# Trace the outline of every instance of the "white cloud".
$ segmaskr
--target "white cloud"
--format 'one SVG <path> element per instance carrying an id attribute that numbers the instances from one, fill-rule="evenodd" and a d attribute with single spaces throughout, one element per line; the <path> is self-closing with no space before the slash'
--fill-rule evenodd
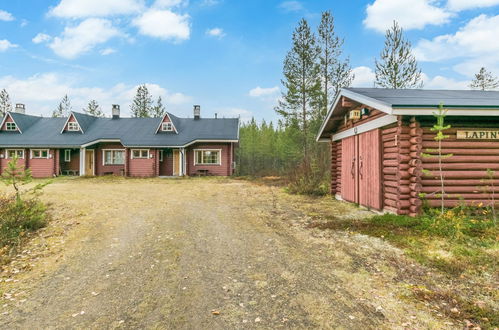
<path id="1" fill-rule="evenodd" d="M 373 86 L 375 79 L 375 75 L 374 71 L 370 68 L 365 66 L 360 66 L 353 69 L 352 68 L 352 72 L 355 76 L 354 80 L 352 84 L 353 87 L 373 87 Z"/>
<path id="2" fill-rule="evenodd" d="M 220 39 L 226 36 L 226 35 L 223 29 L 219 28 L 218 28 L 207 29 L 206 33 L 208 36 L 215 37 Z"/>
<path id="3" fill-rule="evenodd" d="M 71 59 L 75 58 L 84 53 L 89 51 L 99 44 L 105 43 L 112 38 L 123 34 L 115 28 L 109 20 L 96 18 L 90 18 L 83 21 L 78 25 L 74 27 L 66 27 L 63 32 L 61 37 L 55 37 L 49 46 L 56 54 L 64 58 Z"/>
<path id="4" fill-rule="evenodd" d="M 116 52 L 116 50 L 112 48 L 105 48 L 100 51 L 100 54 L 104 56 L 112 54 Z"/>
<path id="5" fill-rule="evenodd" d="M 45 73 L 32 76 L 25 79 L 21 79 L 11 76 L 0 77 L 0 86 L 3 86 L 9 93 L 13 102 L 23 103 L 27 105 L 27 113 L 39 115 L 49 116 L 63 96 L 67 94 L 75 111 L 81 111 L 86 105 L 90 99 L 96 99 L 102 107 L 103 111 L 110 114 L 111 104 L 120 104 L 123 116 L 129 115 L 129 107 L 136 92 L 137 86 L 132 86 L 121 83 L 107 89 L 98 87 L 87 87 L 75 86 L 75 81 L 69 77 L 60 75 L 53 73 Z M 190 102 L 191 98 L 184 94 L 176 92 L 172 92 L 156 84 L 146 84 L 154 99 L 161 95 L 168 109 L 172 107 L 177 109 L 177 113 L 182 111 L 186 115 L 190 114 L 190 108 L 184 112 L 178 107 L 182 105 L 183 110 L 186 103 Z"/>
<path id="6" fill-rule="evenodd" d="M 424 89 L 437 89 L 458 90 L 469 89 L 468 85 L 469 85 L 470 81 L 462 81 L 438 75 L 432 78 L 428 77 L 426 74 L 422 73 L 422 79 L 424 83 Z"/>
<path id="7" fill-rule="evenodd" d="M 368 5 L 366 9 L 367 16 L 363 22 L 366 27 L 380 32 L 384 32 L 393 24 L 393 20 L 396 20 L 400 26 L 407 30 L 412 29 L 422 29 L 427 25 L 441 25 L 448 22 L 452 14 L 443 9 L 433 5 L 434 0 L 375 0 L 374 3 Z"/>
<path id="8" fill-rule="evenodd" d="M 260 86 L 256 86 L 258 87 L 254 88 L 249 91 L 249 95 L 252 97 L 258 98 L 269 97 L 273 97 L 279 94 L 280 90 L 278 86 L 273 87 L 269 88 L 261 88 Z"/>
<path id="9" fill-rule="evenodd" d="M 175 7 L 180 6 L 186 6 L 188 2 L 189 1 L 181 0 L 156 0 L 153 5 L 153 7 L 162 9 Z"/>
<path id="10" fill-rule="evenodd" d="M 52 39 L 51 36 L 48 35 L 43 33 L 38 33 L 32 40 L 33 43 L 37 44 L 49 41 Z"/>
<path id="11" fill-rule="evenodd" d="M 473 58 L 485 56 L 492 56 L 499 61 L 499 44 L 496 39 L 499 34 L 499 15 L 490 17 L 486 15 L 481 15 L 471 20 L 454 34 L 449 34 L 438 36 L 431 40 L 424 39 L 419 42 L 413 52 L 420 61 L 429 61 L 431 62 L 463 57 L 466 58 Z"/>
<path id="12" fill-rule="evenodd" d="M 239 117 L 243 122 L 249 121 L 254 117 L 253 113 L 251 111 L 241 108 L 226 108 L 217 113 L 219 118 L 223 117 L 230 118 L 235 118 Z"/>
<path id="13" fill-rule="evenodd" d="M 138 12 L 144 8 L 144 0 L 83 0 L 85 1 L 77 0 L 61 0 L 57 6 L 50 10 L 49 14 L 57 17 L 68 18 L 102 17 L 106 16 L 130 14 Z"/>
<path id="14" fill-rule="evenodd" d="M 4 40 L 0 40 L 0 52 L 2 52 L 6 51 L 11 48 L 15 48 L 19 46 L 15 44 L 12 44 L 9 40 L 3 39 Z"/>
<path id="15" fill-rule="evenodd" d="M 455 11 L 459 11 L 477 8 L 489 7 L 499 5 L 499 0 L 448 0 L 447 7 L 451 10 Z"/>
<path id="16" fill-rule="evenodd" d="M 0 21 L 13 21 L 15 19 L 12 14 L 6 11 L 2 10 L 0 10 Z"/>
<path id="17" fill-rule="evenodd" d="M 305 10 L 301 2 L 297 1 L 285 1 L 279 4 L 279 8 L 280 8 L 288 12 L 293 12 Z"/>
<path id="18" fill-rule="evenodd" d="M 177 42 L 189 39 L 190 35 L 190 29 L 189 16 L 177 14 L 169 10 L 165 10 L 149 9 L 137 18 L 133 20 L 133 24 L 138 27 L 139 31 L 141 34 L 166 40 L 171 40 Z"/>

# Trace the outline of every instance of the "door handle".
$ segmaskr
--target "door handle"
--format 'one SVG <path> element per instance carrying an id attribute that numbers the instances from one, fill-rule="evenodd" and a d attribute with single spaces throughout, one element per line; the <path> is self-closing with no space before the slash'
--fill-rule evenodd
<path id="1" fill-rule="evenodd" d="M 351 168 L 351 172 L 352 178 L 355 178 L 355 164 L 356 158 L 354 157 L 353 156 Z"/>
<path id="2" fill-rule="evenodd" d="M 363 177 L 363 160 L 361 155 L 359 158 L 359 175 L 362 180 Z"/>

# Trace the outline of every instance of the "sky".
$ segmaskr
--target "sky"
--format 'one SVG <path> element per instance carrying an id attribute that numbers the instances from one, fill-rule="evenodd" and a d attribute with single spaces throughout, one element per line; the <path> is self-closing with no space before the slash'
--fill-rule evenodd
<path id="1" fill-rule="evenodd" d="M 499 0 L 307 0 L 288 1 L 273 0 L 0 0 L 0 89 L 5 88 L 14 103 L 24 103 L 28 114 L 49 116 L 66 93 L 69 97 L 74 111 L 81 111 L 91 98 L 97 100 L 106 114 L 111 114 L 111 104 L 121 104 L 122 116 L 130 116 L 129 107 L 138 85 L 146 84 L 154 98 L 161 96 L 168 112 L 183 117 L 192 116 L 192 105 L 200 104 L 203 117 L 239 117 L 245 121 L 252 117 L 275 121 L 278 117 L 273 109 L 282 91 L 281 81 L 283 60 L 291 45 L 291 34 L 302 17 L 316 30 L 322 11 L 330 10 L 335 18 L 336 31 L 344 40 L 344 54 L 349 57 L 355 77 L 354 87 L 373 87 L 374 61 L 383 47 L 385 31 L 394 19 L 402 26 L 422 69 L 425 89 L 466 89 L 474 75 L 483 66 L 499 76 Z"/>

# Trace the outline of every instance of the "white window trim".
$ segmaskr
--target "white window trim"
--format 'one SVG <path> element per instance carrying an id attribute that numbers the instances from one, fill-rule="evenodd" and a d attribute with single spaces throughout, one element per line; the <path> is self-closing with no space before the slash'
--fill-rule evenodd
<path id="1" fill-rule="evenodd" d="M 7 122 L 5 123 L 5 127 L 6 131 L 17 131 L 18 127 L 17 129 L 17 124 L 13 121 L 9 122 Z M 13 123 L 14 127 L 15 128 L 9 128 L 9 124 L 12 125 Z"/>
<path id="2" fill-rule="evenodd" d="M 9 157 L 9 152 L 11 151 L 15 151 L 17 155 L 17 151 L 21 151 L 22 153 L 22 157 L 18 157 L 18 159 L 24 159 L 25 157 L 25 150 L 23 149 L 6 149 L 6 156 L 5 154 L 6 159 L 13 159 Z"/>
<path id="3" fill-rule="evenodd" d="M 163 122 L 161 125 L 161 131 L 166 132 L 170 132 L 174 131 L 173 127 L 173 123 L 171 122 Z M 165 127 L 169 127 L 169 129 L 165 129 Z"/>
<path id="4" fill-rule="evenodd" d="M 149 159 L 150 157 L 150 149 L 131 149 L 131 159 Z M 139 151 L 141 155 L 142 153 L 142 151 L 147 151 L 147 157 L 134 157 L 134 153 L 135 151 Z"/>
<path id="5" fill-rule="evenodd" d="M 221 166 L 222 164 L 222 149 L 195 149 L 193 150 L 194 156 L 194 162 L 193 160 L 194 166 Z M 196 159 L 196 155 L 197 151 L 215 151 L 219 152 L 219 158 L 218 163 L 211 163 L 207 164 L 203 163 L 197 163 Z"/>
<path id="6" fill-rule="evenodd" d="M 159 161 L 162 162 L 164 161 L 164 150 L 159 150 Z"/>
<path id="7" fill-rule="evenodd" d="M 64 161 L 68 163 L 69 162 L 71 162 L 71 156 L 72 150 L 70 149 L 65 149 L 64 152 Z M 69 155 L 69 157 L 65 157 L 67 156 Z"/>
<path id="8" fill-rule="evenodd" d="M 48 159 L 50 158 L 50 154 L 49 149 L 31 149 L 30 152 L 30 159 Z M 35 151 L 39 151 L 40 153 L 40 157 L 34 157 L 34 153 Z M 41 153 L 45 151 L 47 152 L 47 157 L 43 157 L 42 158 Z"/>
<path id="9" fill-rule="evenodd" d="M 103 149 L 102 152 L 102 165 L 105 166 L 120 166 L 124 165 L 126 161 L 125 156 L 126 158 L 126 154 L 125 149 Z M 124 153 L 123 160 L 123 164 L 106 164 L 105 161 L 106 161 L 105 156 L 105 152 L 107 151 L 121 151 Z"/>
<path id="10" fill-rule="evenodd" d="M 67 131 L 71 131 L 73 132 L 80 131 L 80 126 L 78 122 L 76 121 L 68 121 L 67 126 Z M 74 125 L 73 127 L 71 126 Z"/>

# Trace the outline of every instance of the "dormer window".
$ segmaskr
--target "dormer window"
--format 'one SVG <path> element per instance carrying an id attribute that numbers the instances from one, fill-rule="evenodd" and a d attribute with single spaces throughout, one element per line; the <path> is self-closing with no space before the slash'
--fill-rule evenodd
<path id="1" fill-rule="evenodd" d="M 5 127 L 6 127 L 7 132 L 8 131 L 16 131 L 17 129 L 16 123 L 14 122 L 7 122 Z"/>
<path id="2" fill-rule="evenodd" d="M 76 122 L 68 122 L 68 131 L 79 131 L 80 129 L 79 124 Z"/>
<path id="3" fill-rule="evenodd" d="M 161 128 L 161 130 L 165 132 L 169 132 L 173 131 L 173 126 L 171 122 L 163 122 Z"/>

